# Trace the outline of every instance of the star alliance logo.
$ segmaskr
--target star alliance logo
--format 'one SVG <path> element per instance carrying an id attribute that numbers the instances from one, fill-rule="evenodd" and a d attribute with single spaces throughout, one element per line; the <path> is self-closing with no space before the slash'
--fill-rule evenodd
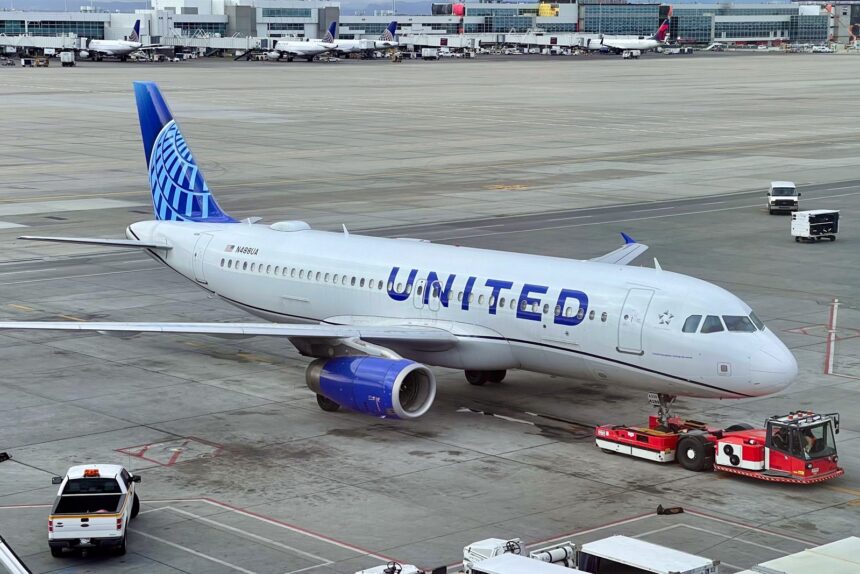
<path id="1" fill-rule="evenodd" d="M 658 316 L 660 326 L 661 325 L 669 325 L 674 316 L 667 310 Z"/>

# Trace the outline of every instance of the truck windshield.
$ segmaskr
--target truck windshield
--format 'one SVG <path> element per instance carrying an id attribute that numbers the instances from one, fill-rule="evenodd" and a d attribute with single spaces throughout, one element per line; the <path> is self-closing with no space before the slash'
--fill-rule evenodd
<path id="1" fill-rule="evenodd" d="M 79 479 L 70 479 L 63 490 L 63 494 L 119 494 L 121 491 L 118 483 L 115 478 L 83 478 Z"/>
<path id="2" fill-rule="evenodd" d="M 776 196 L 793 196 L 797 193 L 795 188 L 773 188 L 772 194 Z"/>
<path id="3" fill-rule="evenodd" d="M 803 448 L 805 458 L 810 459 L 820 458 L 830 456 L 836 454 L 835 440 L 833 434 L 831 422 L 829 420 L 821 424 L 800 429 L 801 440 L 800 443 Z"/>

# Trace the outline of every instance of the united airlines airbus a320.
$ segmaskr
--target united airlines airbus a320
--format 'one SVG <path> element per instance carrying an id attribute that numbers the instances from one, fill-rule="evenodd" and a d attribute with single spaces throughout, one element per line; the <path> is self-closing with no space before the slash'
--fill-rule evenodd
<path id="1" fill-rule="evenodd" d="M 625 245 L 597 259 L 582 261 L 433 244 L 419 240 L 382 238 L 313 230 L 301 220 L 262 224 L 253 219 L 238 221 L 223 211 L 213 197 L 156 84 L 142 81 L 134 85 L 156 219 L 130 224 L 123 239 L 24 237 L 34 239 L 140 249 L 209 292 L 270 323 L 124 323 L 2 322 L 0 328 L 272 336 L 286 338 L 304 355 L 315 358 L 307 370 L 307 382 L 325 411 L 343 407 L 373 416 L 412 419 L 427 413 L 436 395 L 436 380 L 428 365 L 462 369 L 471 384 L 503 380 L 507 370 L 518 369 L 603 382 L 658 393 L 664 402 L 676 395 L 719 398 L 739 398 L 765 395 L 785 388 L 798 373 L 794 356 L 741 299 L 710 283 L 665 270 L 626 266 L 647 248 L 625 236 Z"/>

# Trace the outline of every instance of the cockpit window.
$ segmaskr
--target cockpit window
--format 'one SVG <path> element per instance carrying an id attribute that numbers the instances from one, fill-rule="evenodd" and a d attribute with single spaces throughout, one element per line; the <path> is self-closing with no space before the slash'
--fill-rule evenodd
<path id="1" fill-rule="evenodd" d="M 702 317 L 701 315 L 690 315 L 686 320 L 683 326 L 682 332 L 686 333 L 695 333 L 697 330 Z"/>
<path id="2" fill-rule="evenodd" d="M 701 333 L 712 333 L 724 331 L 723 324 L 718 316 L 707 316 L 704 321 L 702 326 Z"/>
<path id="3" fill-rule="evenodd" d="M 754 312 L 751 312 L 749 318 L 750 316 L 750 319 L 756 327 L 757 329 L 763 331 L 765 327 L 765 326 L 762 321 L 758 318 Z"/>
<path id="4" fill-rule="evenodd" d="M 723 320 L 728 331 L 733 332 L 756 332 L 756 327 L 748 316 L 727 316 L 723 316 Z"/>

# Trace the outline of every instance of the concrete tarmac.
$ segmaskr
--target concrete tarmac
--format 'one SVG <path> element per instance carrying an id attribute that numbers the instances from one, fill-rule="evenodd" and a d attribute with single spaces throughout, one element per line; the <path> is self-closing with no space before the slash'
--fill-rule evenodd
<path id="1" fill-rule="evenodd" d="M 502 384 L 470 387 L 459 372 L 440 369 L 438 401 L 427 416 L 411 424 L 321 411 L 303 381 L 307 361 L 285 343 L 256 337 L 238 341 L 190 336 L 112 336 L 7 331 L 0 334 L 0 449 L 13 457 L 0 465 L 0 532 L 36 573 L 81 568 L 96 572 L 274 572 L 349 573 L 393 558 L 427 567 L 458 562 L 465 544 L 484 538 L 518 536 L 534 547 L 561 538 L 582 542 L 622 532 L 720 560 L 728 573 L 817 544 L 860 533 L 860 288 L 857 280 L 860 204 L 860 138 L 851 131 L 858 80 L 848 72 L 851 56 L 769 54 L 740 57 L 644 58 L 634 63 L 612 58 L 388 63 L 287 64 L 202 61 L 168 65 L 85 64 L 75 69 L 1 69 L 0 132 L 6 142 L 0 173 L 0 317 L 16 320 L 238 321 L 250 318 L 140 254 L 18 241 L 20 233 L 121 237 L 126 224 L 149 217 L 149 199 L 130 80 L 158 79 L 222 207 L 235 216 L 306 220 L 315 227 L 367 233 L 576 258 L 593 257 L 618 247 L 622 230 L 651 247 L 639 262 L 713 281 L 744 298 L 794 352 L 802 372 L 793 386 L 776 396 L 734 401 L 679 399 L 678 414 L 715 423 L 761 423 L 766 416 L 802 408 L 842 414 L 838 446 L 846 477 L 810 488 L 776 485 L 605 455 L 592 445 L 591 424 L 644 422 L 651 411 L 640 392 L 513 371 Z M 75 463 L 119 461 L 142 475 L 143 512 L 133 525 L 127 556 L 50 557 L 45 522 L 54 491 L 49 478 Z M 764 196 L 769 179 L 794 179 L 803 191 L 802 207 L 842 209 L 843 229 L 835 243 L 796 244 L 789 235 L 789 217 L 767 215 Z M 835 347 L 826 345 L 831 302 L 840 299 Z M 656 505 L 684 507 L 684 515 L 656 516 Z"/>

